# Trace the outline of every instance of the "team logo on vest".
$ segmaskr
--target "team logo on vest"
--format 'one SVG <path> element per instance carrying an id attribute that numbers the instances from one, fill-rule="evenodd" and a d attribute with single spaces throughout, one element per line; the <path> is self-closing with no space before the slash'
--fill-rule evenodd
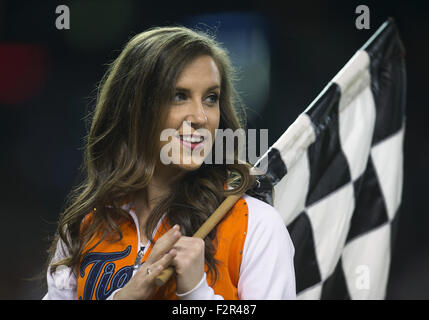
<path id="1" fill-rule="evenodd" d="M 84 279 L 86 267 L 92 265 L 89 270 L 87 279 L 85 283 L 83 298 L 81 295 L 78 299 L 91 300 L 95 290 L 95 298 L 98 300 L 104 300 L 115 290 L 122 287 L 131 279 L 133 272 L 133 266 L 126 266 L 116 271 L 114 261 L 120 260 L 128 256 L 131 251 L 131 246 L 128 246 L 125 250 L 118 252 L 100 253 L 102 252 L 92 252 L 85 255 L 80 266 L 80 276 Z M 109 289 L 108 286 L 111 281 Z"/>

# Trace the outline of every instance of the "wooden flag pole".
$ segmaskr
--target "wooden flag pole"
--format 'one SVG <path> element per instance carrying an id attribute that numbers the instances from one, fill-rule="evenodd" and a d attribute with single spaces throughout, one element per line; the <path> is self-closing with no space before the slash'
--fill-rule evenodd
<path id="1" fill-rule="evenodd" d="M 194 237 L 203 239 L 207 236 L 226 214 L 242 196 L 245 193 L 241 193 L 236 195 L 231 195 L 226 198 L 215 211 L 204 223 L 196 232 L 193 236 Z M 172 275 L 175 269 L 171 266 L 166 269 L 155 279 L 155 283 L 157 286 L 161 286 L 165 284 L 169 279 Z"/>

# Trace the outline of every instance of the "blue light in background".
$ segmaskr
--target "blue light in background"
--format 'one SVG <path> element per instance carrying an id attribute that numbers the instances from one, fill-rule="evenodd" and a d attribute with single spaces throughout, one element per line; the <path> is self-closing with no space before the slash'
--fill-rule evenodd
<path id="1" fill-rule="evenodd" d="M 261 116 L 262 112 L 267 106 L 266 106 L 270 92 L 270 50 L 268 41 L 266 35 L 266 22 L 261 15 L 253 13 L 227 13 L 207 14 L 190 16 L 184 18 L 182 23 L 186 26 L 195 29 L 206 31 L 216 36 L 216 40 L 222 44 L 228 51 L 233 65 L 237 70 L 238 76 L 237 89 L 241 96 L 246 107 L 247 113 L 247 119 L 250 121 L 257 116 Z"/>

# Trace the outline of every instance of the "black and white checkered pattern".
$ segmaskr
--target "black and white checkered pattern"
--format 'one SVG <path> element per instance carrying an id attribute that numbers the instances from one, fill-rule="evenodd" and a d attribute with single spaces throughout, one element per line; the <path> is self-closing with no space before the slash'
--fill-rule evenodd
<path id="1" fill-rule="evenodd" d="M 401 203 L 403 170 L 403 144 L 405 125 L 405 73 L 404 50 L 393 20 L 389 18 L 341 70 L 314 101 L 294 122 L 262 158 L 268 157 L 268 168 L 266 177 L 261 177 L 259 186 L 247 192 L 276 207 L 281 214 L 290 233 L 295 246 L 295 268 L 298 299 L 381 299 L 385 297 L 398 212 Z M 270 188 L 270 179 L 274 188 Z"/>

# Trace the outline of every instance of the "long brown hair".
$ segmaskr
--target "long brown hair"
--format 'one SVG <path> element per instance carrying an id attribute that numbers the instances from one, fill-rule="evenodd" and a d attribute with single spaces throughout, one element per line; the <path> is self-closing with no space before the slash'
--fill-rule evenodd
<path id="1" fill-rule="evenodd" d="M 83 179 L 69 194 L 64 210 L 60 216 L 56 236 L 49 250 L 50 272 L 54 272 L 58 266 L 63 265 L 77 271 L 86 245 L 96 233 L 101 232 L 101 241 L 115 232 L 120 240 L 122 236 L 118 223 L 119 219 L 130 219 L 129 213 L 121 209 L 121 204 L 138 192 L 144 191 L 153 176 L 159 149 L 154 141 L 159 143 L 160 133 L 167 115 L 169 104 L 173 98 L 176 81 L 186 64 L 201 55 L 210 55 L 216 63 L 221 74 L 220 117 L 219 128 L 235 130 L 246 127 L 245 110 L 234 87 L 235 73 L 226 50 L 210 34 L 180 26 L 152 28 L 133 37 L 127 44 L 116 60 L 109 67 L 98 88 L 96 106 L 90 116 L 90 128 L 86 140 L 84 159 L 81 170 Z M 146 226 L 147 237 L 151 239 L 152 233 L 162 215 L 166 213 L 171 225 L 178 223 L 184 235 L 191 236 L 228 195 L 243 192 L 253 186 L 255 179 L 249 172 L 250 164 L 238 162 L 238 152 L 234 153 L 234 164 L 202 164 L 199 169 L 189 172 L 173 186 L 169 195 L 152 210 Z M 214 241 L 217 230 L 213 230 L 205 240 L 205 260 L 210 272 L 217 276 Z M 65 245 L 69 256 L 60 261 L 52 261 L 60 239 Z M 82 229 L 83 218 L 96 207 L 91 225 Z M 224 190 L 224 183 L 230 183 L 234 180 L 239 181 L 232 190 Z"/>

